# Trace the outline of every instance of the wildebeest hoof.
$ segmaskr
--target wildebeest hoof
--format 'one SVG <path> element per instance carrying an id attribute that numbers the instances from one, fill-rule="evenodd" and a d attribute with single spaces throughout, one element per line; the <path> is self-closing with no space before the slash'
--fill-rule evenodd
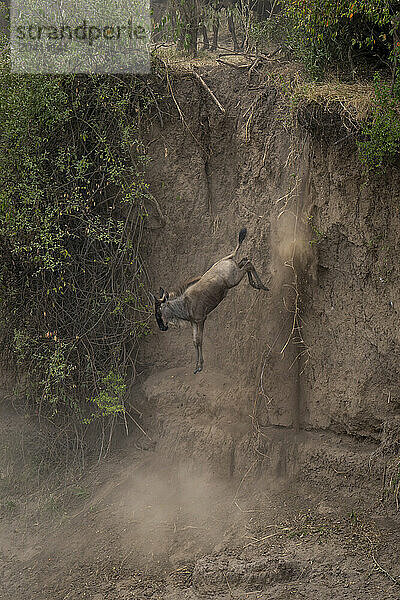
<path id="1" fill-rule="evenodd" d="M 194 374 L 196 374 L 202 371 L 202 367 L 197 367 L 194 372 Z"/>

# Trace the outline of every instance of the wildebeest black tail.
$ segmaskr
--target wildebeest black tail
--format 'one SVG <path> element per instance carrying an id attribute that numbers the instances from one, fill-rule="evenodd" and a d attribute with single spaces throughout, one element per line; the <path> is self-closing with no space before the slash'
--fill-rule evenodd
<path id="1" fill-rule="evenodd" d="M 239 235 L 239 245 L 241 245 L 245 238 L 247 234 L 247 231 L 246 227 L 244 227 L 240 230 Z"/>
<path id="2" fill-rule="evenodd" d="M 247 229 L 244 227 L 240 230 L 239 234 L 238 243 L 235 249 L 229 256 L 225 257 L 226 258 L 237 259 L 237 256 L 240 249 L 240 247 L 245 238 L 247 233 Z"/>

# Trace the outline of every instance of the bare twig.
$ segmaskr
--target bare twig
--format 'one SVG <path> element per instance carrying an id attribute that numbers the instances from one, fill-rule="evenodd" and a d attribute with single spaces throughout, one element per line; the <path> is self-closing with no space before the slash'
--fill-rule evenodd
<path id="1" fill-rule="evenodd" d="M 221 59 L 216 59 L 216 62 L 223 64 L 227 66 L 241 70 L 244 69 L 248 69 L 249 65 L 237 65 L 233 63 L 228 62 Z"/>
<path id="2" fill-rule="evenodd" d="M 378 561 L 375 554 L 376 550 L 375 544 L 373 542 L 367 534 L 363 530 L 363 534 L 366 539 L 370 545 L 370 549 L 371 557 L 377 571 L 380 572 L 390 579 L 393 582 L 397 585 L 400 585 L 400 578 L 392 576 L 387 570 L 383 568 L 381 564 Z"/>
<path id="3" fill-rule="evenodd" d="M 195 71 L 193 69 L 192 73 L 200 83 L 202 86 L 208 93 L 211 97 L 214 102 L 220 110 L 223 113 L 227 112 L 226 111 L 210 88 L 209 87 L 205 82 L 203 78 Z"/>

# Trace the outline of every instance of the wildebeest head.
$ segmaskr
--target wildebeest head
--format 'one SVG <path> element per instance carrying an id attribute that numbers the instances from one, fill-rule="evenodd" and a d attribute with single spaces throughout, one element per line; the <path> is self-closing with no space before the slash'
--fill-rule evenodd
<path id="1" fill-rule="evenodd" d="M 162 310 L 170 295 L 162 289 L 164 288 L 160 288 L 160 299 L 153 295 L 155 310 L 155 317 L 160 330 L 164 331 L 168 331 L 168 325 L 165 324 L 163 320 Z"/>

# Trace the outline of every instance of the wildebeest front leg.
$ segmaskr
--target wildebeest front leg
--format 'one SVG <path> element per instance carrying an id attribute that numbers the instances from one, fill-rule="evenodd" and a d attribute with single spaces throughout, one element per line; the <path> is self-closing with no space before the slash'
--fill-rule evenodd
<path id="1" fill-rule="evenodd" d="M 231 9 L 232 8 L 228 8 L 228 27 L 231 34 L 234 46 L 234 50 L 235 52 L 239 50 L 239 45 L 237 39 L 235 25 L 233 15 Z"/>
<path id="2" fill-rule="evenodd" d="M 202 371 L 203 367 L 203 362 L 202 346 L 204 325 L 204 321 L 202 322 L 192 324 L 193 336 L 193 341 L 195 346 L 196 352 L 196 368 L 194 374 Z"/>
<path id="3" fill-rule="evenodd" d="M 201 27 L 202 31 L 203 39 L 203 48 L 204 50 L 209 49 L 209 43 L 206 25 L 203 23 Z"/>

